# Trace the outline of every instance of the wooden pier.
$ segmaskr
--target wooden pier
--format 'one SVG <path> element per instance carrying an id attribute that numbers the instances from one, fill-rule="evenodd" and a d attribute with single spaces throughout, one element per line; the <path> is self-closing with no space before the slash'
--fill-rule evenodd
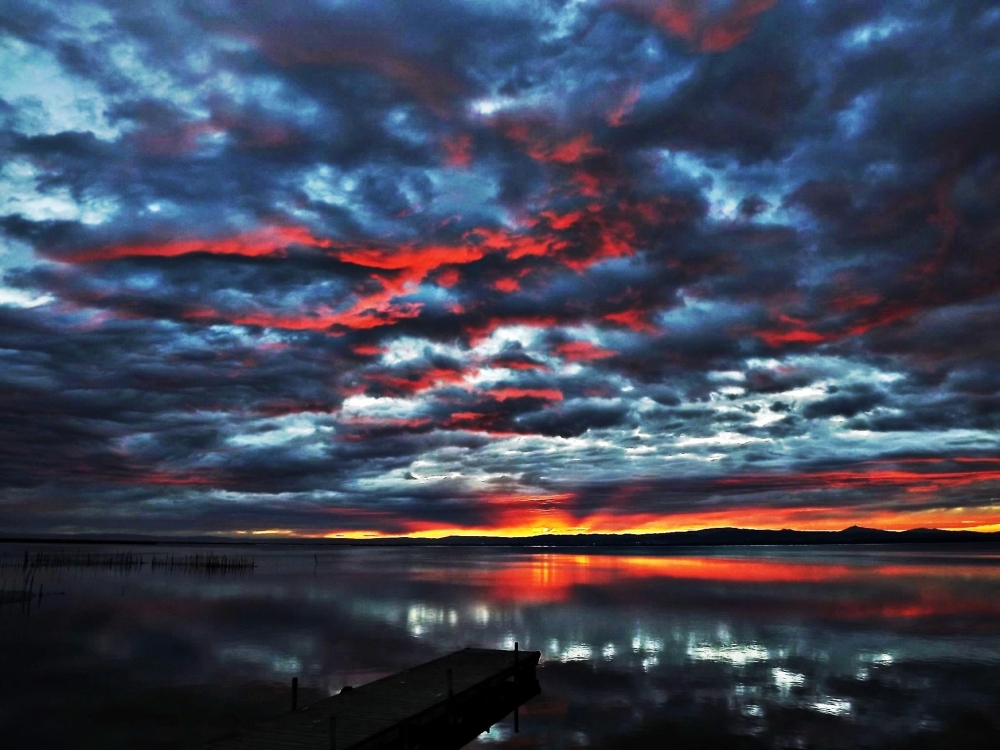
<path id="1" fill-rule="evenodd" d="M 421 749 L 456 750 L 514 711 L 517 728 L 517 708 L 540 691 L 535 672 L 541 653 L 468 648 L 317 702 L 306 708 L 260 724 L 252 729 L 217 741 L 207 746 L 212 750 L 414 750 Z"/>

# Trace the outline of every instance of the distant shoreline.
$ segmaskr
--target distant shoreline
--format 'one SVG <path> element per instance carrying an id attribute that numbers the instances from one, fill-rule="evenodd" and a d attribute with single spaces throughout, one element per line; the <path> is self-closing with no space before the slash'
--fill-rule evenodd
<path id="1" fill-rule="evenodd" d="M 122 536 L 0 536 L 0 544 L 63 544 L 160 546 L 183 545 L 210 545 L 344 547 L 460 547 L 491 548 L 606 548 L 760 546 L 787 546 L 976 543 L 1000 542 L 1000 532 L 947 531 L 934 529 L 916 529 L 904 531 L 888 531 L 858 527 L 852 527 L 841 531 L 761 530 L 726 528 L 647 534 L 614 534 L 546 535 L 523 537 L 454 536 L 437 539 L 418 539 L 403 537 L 370 539 L 260 538 L 183 537 L 165 538 Z"/>

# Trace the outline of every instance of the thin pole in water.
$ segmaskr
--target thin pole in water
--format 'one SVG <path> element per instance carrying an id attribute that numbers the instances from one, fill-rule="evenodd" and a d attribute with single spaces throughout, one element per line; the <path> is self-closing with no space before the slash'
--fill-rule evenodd
<path id="1" fill-rule="evenodd" d="M 329 720 L 330 749 L 331 750 L 336 750 L 336 715 L 330 715 Z"/>
<path id="2" fill-rule="evenodd" d="M 293 677 L 292 682 L 292 712 L 296 712 L 297 708 L 298 682 L 298 677 Z"/>
<path id="3" fill-rule="evenodd" d="M 515 669 L 514 674 L 514 681 L 516 685 L 519 681 L 518 667 L 519 665 L 519 645 L 517 641 L 515 641 L 514 646 L 514 665 Z"/>

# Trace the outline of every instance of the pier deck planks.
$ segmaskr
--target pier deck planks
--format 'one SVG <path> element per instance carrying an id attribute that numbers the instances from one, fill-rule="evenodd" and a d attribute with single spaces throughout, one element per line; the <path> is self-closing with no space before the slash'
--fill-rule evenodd
<path id="1" fill-rule="evenodd" d="M 458 718 L 490 690 L 514 677 L 533 680 L 540 653 L 467 648 L 315 703 L 299 711 L 265 722 L 246 732 L 211 743 L 209 750 L 330 750 L 329 717 L 336 716 L 336 750 L 367 750 L 400 743 L 410 732 L 419 733 L 420 728 L 449 714 Z M 449 705 L 447 673 L 451 669 L 453 696 Z"/>

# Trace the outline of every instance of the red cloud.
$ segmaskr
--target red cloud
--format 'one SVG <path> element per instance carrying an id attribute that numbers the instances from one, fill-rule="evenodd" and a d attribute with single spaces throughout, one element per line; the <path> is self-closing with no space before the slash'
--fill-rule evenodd
<path id="1" fill-rule="evenodd" d="M 490 286 L 495 290 L 507 293 L 511 293 L 519 291 L 521 289 L 520 284 L 517 279 L 511 278 L 503 278 L 493 281 Z"/>
<path id="2" fill-rule="evenodd" d="M 625 117 L 631 112 L 641 95 L 641 87 L 638 85 L 631 87 L 619 104 L 608 116 L 608 124 L 614 127 L 621 127 Z"/>
<path id="3" fill-rule="evenodd" d="M 776 348 L 788 343 L 823 343 L 831 340 L 830 336 L 807 330 L 794 330 L 785 332 L 771 331 L 759 331 L 754 334 L 770 346 Z"/>
<path id="4" fill-rule="evenodd" d="M 508 420 L 500 415 L 483 414 L 475 412 L 455 412 L 441 425 L 447 429 L 469 432 L 481 433 L 500 438 L 519 436 L 519 434 L 508 429 Z"/>
<path id="5" fill-rule="evenodd" d="M 862 335 L 872 329 L 907 319 L 920 312 L 924 309 L 921 305 L 904 302 L 888 304 L 880 309 L 876 309 L 871 313 L 862 317 L 860 321 L 851 326 L 845 331 L 843 335 Z"/>
<path id="6" fill-rule="evenodd" d="M 606 314 L 603 318 L 604 320 L 620 324 L 627 327 L 636 332 L 654 333 L 658 331 L 657 327 L 652 324 L 648 319 L 649 312 L 644 310 L 635 309 L 631 309 L 615 313 Z"/>
<path id="7" fill-rule="evenodd" d="M 603 359 L 615 356 L 617 352 L 597 346 L 588 341 L 581 340 L 563 343 L 555 347 L 555 353 L 560 356 L 570 361 L 591 361 Z"/>
<path id="8" fill-rule="evenodd" d="M 563 401 L 563 393 L 557 389 L 552 388 L 538 389 L 525 389 L 508 387 L 496 389 L 486 392 L 496 400 L 501 402 L 509 399 L 524 398 L 534 398 L 553 401 Z"/>
<path id="9" fill-rule="evenodd" d="M 455 259 L 440 262 L 462 263 L 476 260 L 487 252 L 501 252 L 509 261 L 530 257 L 550 257 L 579 272 L 603 260 L 633 255 L 636 247 L 638 227 L 653 227 L 681 220 L 676 206 L 662 202 L 634 203 L 621 202 L 607 207 L 596 204 L 564 213 L 542 211 L 545 222 L 531 221 L 536 230 L 533 234 L 484 227 L 471 230 L 462 238 L 469 244 L 448 250 L 456 255 Z M 382 251 L 351 251 L 341 252 L 341 258 L 355 262 L 359 252 L 369 254 Z M 416 262 L 412 276 L 417 276 L 420 264 Z M 459 252 L 460 248 L 470 256 L 464 259 Z M 407 258 L 398 252 L 391 257 Z"/>
<path id="10" fill-rule="evenodd" d="M 461 280 L 461 276 L 457 269 L 446 269 L 438 274 L 436 277 L 436 283 L 442 287 L 449 288 L 454 286 Z"/>
<path id="11" fill-rule="evenodd" d="M 852 292 L 843 294 L 832 299 L 830 303 L 832 308 L 837 312 L 847 312 L 863 308 L 871 307 L 877 304 L 881 301 L 881 297 L 873 293 Z"/>
<path id="12" fill-rule="evenodd" d="M 450 166 L 464 168 L 470 165 L 472 157 L 471 153 L 472 139 L 468 134 L 461 134 L 453 137 L 446 138 L 442 141 L 442 145 L 445 151 L 445 163 Z"/>
<path id="13" fill-rule="evenodd" d="M 632 13 L 657 26 L 672 35 L 684 39 L 695 49 L 702 52 L 722 52 L 733 48 L 745 40 L 754 30 L 758 16 L 775 5 L 778 0 L 729 0 L 723 9 L 718 10 L 718 5 L 698 0 L 611 0 L 612 5 Z"/>
<path id="14" fill-rule="evenodd" d="M 547 217 L 551 223 L 565 226 L 568 236 L 573 238 L 574 242 L 564 241 L 565 250 L 559 254 L 560 261 L 572 269 L 580 272 L 603 260 L 634 255 L 638 224 L 649 224 L 634 205 L 624 204 L 606 207 L 594 204 L 587 207 L 586 213 L 578 212 L 559 216 L 552 213 Z"/>
<path id="15" fill-rule="evenodd" d="M 603 150 L 593 145 L 591 135 L 583 134 L 569 141 L 555 144 L 547 149 L 535 149 L 528 151 L 531 156 L 539 160 L 567 164 L 576 163 L 587 157 L 602 154 Z"/>
<path id="16" fill-rule="evenodd" d="M 928 306 L 918 302 L 889 302 L 879 305 L 880 299 L 877 295 L 858 294 L 835 298 L 833 306 L 837 312 L 845 313 L 860 311 L 854 322 L 838 330 L 822 333 L 801 327 L 790 330 L 768 330 L 758 331 L 753 334 L 771 346 L 777 348 L 789 343 L 818 344 L 839 340 L 851 336 L 859 336 L 877 328 L 906 320 L 923 311 Z M 794 326 L 805 326 L 805 321 L 785 315 L 779 315 L 779 320 L 782 324 Z"/>
<path id="17" fill-rule="evenodd" d="M 478 228 L 471 231 L 468 236 L 478 240 L 483 248 L 504 252 L 508 259 L 515 260 L 530 256 L 552 256 L 557 254 L 567 246 L 567 242 L 555 236 L 537 236 L 520 234 L 503 230 L 496 230 L 488 228 Z"/>
<path id="18" fill-rule="evenodd" d="M 598 198 L 602 194 L 600 178 L 593 174 L 583 170 L 577 170 L 573 176 L 573 181 L 576 185 L 580 195 L 591 198 Z"/>
<path id="19" fill-rule="evenodd" d="M 558 231 L 567 229 L 578 223 L 587 214 L 583 211 L 579 210 L 563 214 L 559 214 L 553 211 L 542 211 L 541 215 L 547 219 L 551 228 Z"/>
<path id="20" fill-rule="evenodd" d="M 189 485 L 210 485 L 215 481 L 209 477 L 196 475 L 188 473 L 184 474 L 166 471 L 154 471 L 129 477 L 119 480 L 131 484 L 174 485 L 178 486 Z"/>
<path id="21" fill-rule="evenodd" d="M 416 282 L 422 281 L 430 271 L 445 265 L 456 264 L 467 264 L 484 258 L 485 252 L 483 248 L 470 244 L 454 246 L 417 246 L 403 245 L 391 248 L 363 248 L 345 249 L 338 252 L 339 259 L 345 262 L 377 269 L 402 271 L 407 281 Z"/>
<path id="22" fill-rule="evenodd" d="M 483 414 L 474 412 L 455 412 L 449 418 L 454 421 L 467 421 L 481 419 L 484 415 Z"/>
<path id="23" fill-rule="evenodd" d="M 755 488 L 774 490 L 805 491 L 821 489 L 846 489 L 876 486 L 892 486 L 911 492 L 928 492 L 950 487 L 959 487 L 983 482 L 1000 481 L 1000 470 L 942 471 L 919 472 L 888 469 L 861 471 L 848 470 L 840 471 L 812 472 L 797 474 L 751 475 L 719 479 L 719 486 L 751 486 Z"/>
<path id="24" fill-rule="evenodd" d="M 500 130 L 506 137 L 522 146 L 527 154 L 538 162 L 568 165 L 577 163 L 587 158 L 603 154 L 604 150 L 594 144 L 590 133 L 582 133 L 566 141 L 559 141 L 552 138 L 552 125 L 537 119 L 530 122 L 503 120 L 499 123 Z"/>
<path id="25" fill-rule="evenodd" d="M 381 373 L 367 374 L 366 379 L 398 391 L 409 393 L 416 393 L 447 385 L 464 385 L 466 373 L 462 371 L 433 368 L 408 377 L 402 377 Z"/>
<path id="26" fill-rule="evenodd" d="M 352 347 L 352 351 L 357 354 L 363 356 L 378 356 L 382 354 L 386 351 L 384 348 L 371 344 L 360 344 Z"/>
<path id="27" fill-rule="evenodd" d="M 132 257 L 176 257 L 199 252 L 222 255 L 239 255 L 247 257 L 257 257 L 268 256 L 283 257 L 289 245 L 298 245 L 323 248 L 331 248 L 333 240 L 316 238 L 308 228 L 300 226 L 270 226 L 224 238 L 192 238 L 172 240 L 159 243 L 141 243 L 113 245 L 59 257 L 58 260 L 77 263 L 104 261 Z"/>
<path id="28" fill-rule="evenodd" d="M 493 358 L 490 363 L 494 367 L 525 371 L 529 370 L 544 371 L 551 369 L 545 364 L 531 360 L 526 357 L 522 358 L 504 357 Z"/>

